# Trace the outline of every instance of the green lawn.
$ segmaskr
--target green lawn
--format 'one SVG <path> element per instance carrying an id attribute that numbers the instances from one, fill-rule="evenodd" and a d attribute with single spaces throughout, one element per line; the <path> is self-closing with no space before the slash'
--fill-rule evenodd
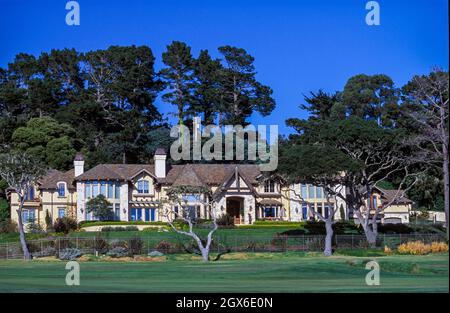
<path id="1" fill-rule="evenodd" d="M 374 258 L 335 256 L 328 258 L 321 256 L 290 253 L 286 254 L 243 254 L 229 255 L 226 259 L 206 264 L 199 261 L 188 260 L 186 255 L 170 256 L 168 260 L 159 262 L 80 262 L 81 286 L 65 286 L 65 263 L 58 261 L 0 261 L 0 292 L 149 292 L 449 292 L 448 271 L 448 254 L 420 256 L 390 256 Z M 365 286 L 365 276 L 368 271 L 364 269 L 365 262 L 372 259 L 378 260 L 381 268 L 381 286 Z"/>

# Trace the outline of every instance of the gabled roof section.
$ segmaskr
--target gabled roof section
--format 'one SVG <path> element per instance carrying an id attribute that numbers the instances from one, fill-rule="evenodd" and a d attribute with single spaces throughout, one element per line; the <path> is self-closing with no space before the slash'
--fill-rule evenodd
<path id="1" fill-rule="evenodd" d="M 182 186 L 186 185 L 198 187 L 202 187 L 206 186 L 206 185 L 196 172 L 192 164 L 188 164 L 184 165 L 181 171 L 175 180 L 172 185 L 175 186 Z"/>
<path id="2" fill-rule="evenodd" d="M 65 182 L 66 184 L 68 189 L 75 189 L 74 182 L 75 175 L 74 174 L 74 170 L 72 169 L 65 172 L 64 172 L 57 170 L 51 170 L 44 176 L 38 181 L 40 190 L 41 189 L 56 189 L 57 187 L 58 182 Z"/>
<path id="3" fill-rule="evenodd" d="M 144 172 L 151 176 L 151 177 L 156 178 L 156 177 L 153 172 L 151 172 L 146 168 L 142 168 L 140 169 L 136 172 L 136 173 L 129 177 L 130 180 L 134 179 L 137 176 Z"/>
<path id="4" fill-rule="evenodd" d="M 230 171 L 229 173 L 221 183 L 215 193 L 216 194 L 223 192 L 229 189 L 245 189 L 249 189 L 251 193 L 256 193 L 251 180 L 244 174 L 239 165 L 234 165 L 234 170 Z M 232 188 L 230 187 L 235 180 L 239 185 L 239 181 L 241 177 L 247 186 L 243 188 L 238 185 L 236 188 Z"/>
<path id="5" fill-rule="evenodd" d="M 77 181 L 90 180 L 130 180 L 136 176 L 144 171 L 148 173 L 154 177 L 154 165 L 146 164 L 100 164 L 87 171 L 76 178 Z"/>
<path id="6" fill-rule="evenodd" d="M 248 164 L 189 164 L 194 170 L 200 180 L 205 184 L 211 186 L 220 186 L 226 178 L 233 174 L 236 167 L 237 166 L 240 172 L 248 179 L 250 184 L 257 184 L 256 177 L 261 173 L 258 165 Z M 169 185 L 174 183 L 177 178 L 183 170 L 184 165 L 172 165 L 169 170 L 165 178 L 158 178 L 158 182 Z"/>
<path id="7" fill-rule="evenodd" d="M 383 198 L 388 202 L 394 201 L 393 202 L 393 204 L 410 204 L 414 202 L 405 196 L 403 196 L 405 192 L 404 190 L 396 190 L 398 189 L 392 190 L 384 189 L 380 187 L 375 186 L 374 188 L 380 191 Z"/>

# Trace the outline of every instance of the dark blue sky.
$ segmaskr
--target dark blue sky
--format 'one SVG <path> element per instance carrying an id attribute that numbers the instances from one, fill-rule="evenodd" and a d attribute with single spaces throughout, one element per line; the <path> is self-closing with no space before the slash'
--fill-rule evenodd
<path id="1" fill-rule="evenodd" d="M 161 67 L 161 54 L 172 40 L 184 41 L 191 46 L 195 55 L 202 49 L 209 49 L 213 55 L 217 55 L 216 47 L 227 44 L 244 48 L 255 57 L 259 80 L 273 88 L 277 106 L 271 116 L 263 118 L 256 113 L 251 119 L 252 123 L 279 124 L 281 134 L 292 131 L 284 126 L 284 120 L 289 117 L 305 117 L 307 113 L 299 111 L 298 106 L 303 100 L 302 94 L 322 88 L 327 91 L 341 90 L 349 77 L 359 73 L 373 74 L 382 73 L 389 75 L 399 87 L 414 74 L 426 73 L 435 64 L 448 70 L 448 9 L 446 0 L 381 0 L 381 25 L 368 27 L 365 23 L 365 0 L 316 1 L 258 0 L 223 1 L 125 0 L 118 1 L 79 0 L 81 11 L 81 26 L 70 27 L 65 24 L 65 0 L 0 0 L 0 66 L 6 66 L 18 52 L 37 54 L 55 48 L 73 47 L 80 51 L 106 48 L 111 45 L 149 45 L 157 58 L 157 69 Z M 164 113 L 174 109 L 168 104 L 158 101 L 158 107 Z"/>

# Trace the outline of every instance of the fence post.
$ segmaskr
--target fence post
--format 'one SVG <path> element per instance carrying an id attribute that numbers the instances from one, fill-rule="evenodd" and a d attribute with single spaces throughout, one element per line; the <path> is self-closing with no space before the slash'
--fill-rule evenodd
<path id="1" fill-rule="evenodd" d="M 58 246 L 58 256 L 60 253 L 60 238 L 57 238 Z"/>
<path id="2" fill-rule="evenodd" d="M 96 255 L 96 236 L 94 236 L 93 239 L 93 254 Z"/>
<path id="3" fill-rule="evenodd" d="M 353 250 L 354 247 L 354 234 L 351 234 L 351 246 Z"/>
<path id="4" fill-rule="evenodd" d="M 7 241 L 6 246 L 6 258 L 8 261 L 9 257 L 9 245 Z"/>

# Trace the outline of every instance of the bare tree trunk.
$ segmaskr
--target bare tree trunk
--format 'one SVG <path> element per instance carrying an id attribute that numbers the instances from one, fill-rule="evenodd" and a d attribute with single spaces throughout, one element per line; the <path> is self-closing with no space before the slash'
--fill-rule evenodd
<path id="1" fill-rule="evenodd" d="M 366 238 L 370 247 L 372 248 L 376 247 L 376 243 L 377 235 L 376 233 L 369 229 L 366 229 L 365 232 Z"/>
<path id="2" fill-rule="evenodd" d="M 376 246 L 377 232 L 377 226 L 371 228 L 368 221 L 369 219 L 368 214 L 371 212 L 366 212 L 367 216 L 363 216 L 360 210 L 361 209 L 359 209 L 355 211 L 355 213 L 359 221 L 359 222 L 363 228 L 366 239 L 369 244 L 370 247 L 374 247 Z M 376 216 L 375 219 L 376 221 Z"/>
<path id="3" fill-rule="evenodd" d="M 22 214 L 22 210 L 23 204 L 18 204 L 20 205 L 19 209 L 16 210 L 18 215 L 18 223 L 19 237 L 25 260 L 32 260 L 31 255 L 28 249 L 28 247 L 26 241 L 24 229 L 23 225 Z"/>
<path id="4" fill-rule="evenodd" d="M 333 230 L 332 226 L 333 224 L 332 220 L 328 218 L 328 219 L 325 220 L 326 233 L 325 244 L 324 255 L 327 256 L 331 256 L 332 254 L 332 244 Z"/>
<path id="5" fill-rule="evenodd" d="M 209 247 L 207 248 L 200 248 L 203 261 L 206 262 L 210 261 L 209 260 Z"/>
<path id="6" fill-rule="evenodd" d="M 446 222 L 447 236 L 447 240 L 449 240 L 449 194 L 450 190 L 449 185 L 449 159 L 447 146 L 446 148 L 444 143 L 443 147 L 444 153 L 443 171 L 444 177 L 444 207 Z"/>

